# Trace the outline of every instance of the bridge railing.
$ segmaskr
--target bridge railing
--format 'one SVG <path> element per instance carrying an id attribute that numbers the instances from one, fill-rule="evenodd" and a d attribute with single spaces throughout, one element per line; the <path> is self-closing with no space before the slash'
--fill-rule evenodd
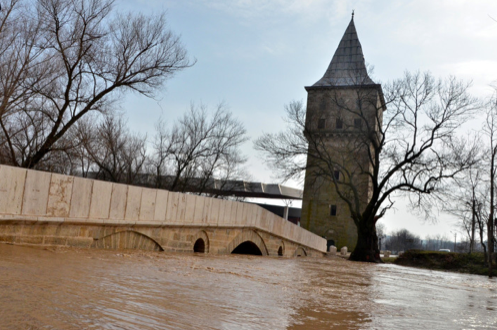
<path id="1" fill-rule="evenodd" d="M 212 198 L 190 194 L 179 193 L 101 181 L 0 165 L 0 221 L 30 221 L 42 223 L 50 222 L 85 223 L 113 225 L 178 226 L 221 227 L 248 227 L 265 231 L 308 247 L 324 252 L 326 251 L 326 240 L 254 204 Z"/>

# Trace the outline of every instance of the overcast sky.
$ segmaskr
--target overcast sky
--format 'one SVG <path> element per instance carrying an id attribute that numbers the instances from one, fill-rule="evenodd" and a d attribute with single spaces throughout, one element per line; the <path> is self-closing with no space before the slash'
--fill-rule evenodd
<path id="1" fill-rule="evenodd" d="M 190 0 L 117 0 L 116 5 L 120 11 L 141 11 L 147 14 L 166 11 L 171 29 L 180 35 L 191 57 L 197 60 L 196 65 L 179 73 L 169 81 L 155 101 L 134 95 L 126 97 L 122 104 L 132 129 L 153 136 L 154 125 L 160 117 L 171 123 L 189 108 L 191 102 L 206 104 L 212 108 L 223 100 L 238 119 L 243 121 L 252 140 L 265 132 L 275 132 L 284 129 L 284 105 L 293 100 L 306 100 L 307 95 L 304 86 L 310 86 L 323 76 L 355 9 L 355 24 L 367 63 L 374 66 L 373 80 L 379 84 L 401 77 L 404 71 L 429 71 L 440 77 L 451 75 L 473 82 L 472 92 L 482 97 L 491 93 L 490 85 L 497 80 L 497 0 L 406 0 L 382 1 L 363 0 Z M 391 212 L 382 221 L 389 230 L 405 228 L 423 236 L 429 233 L 448 233 L 454 229 L 455 219 L 442 216 L 436 225 L 409 214 L 402 202 L 398 202 L 396 213 Z M 249 160 L 247 168 L 255 181 L 276 182 L 275 176 L 265 167 L 249 141 L 242 148 Z M 475 121 L 472 125 L 477 128 L 479 124 Z"/>

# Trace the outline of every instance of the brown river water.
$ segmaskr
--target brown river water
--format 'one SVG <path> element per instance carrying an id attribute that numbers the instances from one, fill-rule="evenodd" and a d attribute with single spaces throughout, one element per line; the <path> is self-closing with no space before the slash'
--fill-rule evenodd
<path id="1" fill-rule="evenodd" d="M 54 249 L 47 250 L 0 244 L 0 329 L 442 329 L 497 329 L 497 280 L 485 277 L 423 270 L 391 265 L 376 265 L 324 258 L 278 258 L 234 255 L 222 256 L 98 250 Z"/>

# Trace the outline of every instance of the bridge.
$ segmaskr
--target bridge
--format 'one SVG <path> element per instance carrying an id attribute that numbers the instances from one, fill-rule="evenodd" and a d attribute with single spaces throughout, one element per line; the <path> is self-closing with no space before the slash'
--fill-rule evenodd
<path id="1" fill-rule="evenodd" d="M 326 240 L 254 204 L 219 199 L 101 181 L 0 165 L 0 242 L 14 244 L 44 246 L 68 246 L 85 248 L 122 249 L 223 254 L 237 253 L 276 256 L 322 256 L 326 251 Z"/>

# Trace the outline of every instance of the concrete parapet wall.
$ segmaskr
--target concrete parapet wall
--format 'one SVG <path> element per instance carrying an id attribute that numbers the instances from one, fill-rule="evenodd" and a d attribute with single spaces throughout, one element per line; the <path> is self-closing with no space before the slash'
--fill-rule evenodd
<path id="1" fill-rule="evenodd" d="M 65 224 L 73 226 L 83 225 L 118 226 L 188 228 L 211 230 L 226 228 L 237 229 L 253 229 L 262 235 L 266 233 L 275 239 L 280 238 L 292 244 L 299 245 L 320 252 L 326 252 L 326 240 L 279 217 L 257 205 L 193 195 L 139 187 L 49 173 L 0 165 L 0 221 L 3 225 L 0 230 L 5 229 L 5 225 L 25 223 L 44 225 L 49 224 Z"/>

